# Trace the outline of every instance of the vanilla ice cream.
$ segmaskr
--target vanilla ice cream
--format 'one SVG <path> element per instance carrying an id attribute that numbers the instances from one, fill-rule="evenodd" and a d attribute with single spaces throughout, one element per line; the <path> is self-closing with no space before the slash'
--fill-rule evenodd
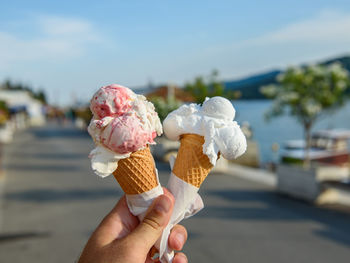
<path id="1" fill-rule="evenodd" d="M 227 159 L 233 159 L 238 157 L 246 151 L 247 145 L 246 139 L 236 121 L 234 121 L 235 114 L 235 110 L 230 101 L 222 97 L 207 98 L 202 106 L 197 104 L 184 105 L 169 114 L 163 122 L 164 133 L 170 140 L 181 140 L 181 144 L 176 159 L 170 159 L 171 171 L 172 169 L 167 187 L 173 195 L 175 199 L 175 203 L 172 216 L 168 224 L 163 232 L 159 242 L 159 255 L 161 263 L 168 263 L 173 261 L 174 256 L 174 252 L 168 245 L 168 239 L 171 229 L 182 220 L 195 214 L 204 207 L 202 200 L 198 193 L 199 188 L 213 167 L 216 163 L 219 154 Z"/>
<path id="2" fill-rule="evenodd" d="M 223 157 L 227 159 L 234 159 L 243 154 L 246 150 L 247 144 L 246 139 L 237 122 L 233 120 L 235 116 L 235 110 L 230 101 L 222 97 L 214 97 L 212 98 L 207 98 L 202 106 L 196 104 L 184 105 L 169 114 L 163 123 L 164 133 L 171 140 L 179 140 L 179 137 L 183 134 L 197 134 L 205 137 L 205 142 L 203 145 L 203 153 L 207 155 L 211 163 L 215 165 L 218 158 L 219 151 Z"/>

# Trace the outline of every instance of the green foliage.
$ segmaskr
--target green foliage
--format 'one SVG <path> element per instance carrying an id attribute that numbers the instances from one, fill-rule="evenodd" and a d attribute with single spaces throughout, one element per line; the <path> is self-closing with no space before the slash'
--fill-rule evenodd
<path id="1" fill-rule="evenodd" d="M 34 92 L 32 93 L 32 97 L 40 101 L 44 104 L 48 103 L 47 102 L 46 95 L 44 92 L 45 91 L 39 90 L 38 92 Z"/>
<path id="2" fill-rule="evenodd" d="M 224 96 L 224 86 L 221 82 L 217 80 L 218 75 L 218 71 L 214 70 L 207 78 L 207 80 L 205 80 L 202 76 L 196 77 L 194 81 L 185 85 L 185 90 L 191 93 L 192 95 L 195 99 L 197 103 L 202 103 L 205 99 L 206 97 L 223 96 Z M 234 96 L 235 93 L 229 94 L 233 96 Z"/>
<path id="3" fill-rule="evenodd" d="M 338 63 L 334 63 L 327 66 L 314 65 L 300 68 L 288 68 L 287 71 L 277 77 L 279 85 L 269 85 L 261 88 L 261 92 L 268 98 L 274 99 L 274 103 L 272 107 L 266 114 L 267 118 L 278 116 L 287 113 L 297 118 L 297 120 L 303 124 L 308 123 L 312 123 L 326 110 L 333 110 L 343 105 L 345 101 L 347 88 L 349 90 L 349 79 L 348 72 Z"/>
<path id="4" fill-rule="evenodd" d="M 169 98 L 165 99 L 161 97 L 151 97 L 149 100 L 152 102 L 159 117 L 161 121 L 163 121 L 169 113 L 181 106 L 182 103 L 174 98 Z"/>
<path id="5" fill-rule="evenodd" d="M 224 94 L 222 95 L 225 97 L 230 100 L 234 100 L 238 99 L 242 97 L 242 92 L 238 90 L 225 90 Z"/>
<path id="6" fill-rule="evenodd" d="M 2 100 L 0 100 L 0 110 L 3 111 L 7 112 L 8 114 L 8 107 L 6 102 Z"/>
<path id="7" fill-rule="evenodd" d="M 9 112 L 7 104 L 5 101 L 0 100 L 0 125 L 2 125 L 6 123 L 8 121 L 9 117 Z"/>
<path id="8" fill-rule="evenodd" d="M 3 89 L 8 90 L 20 90 L 29 92 L 32 98 L 36 99 L 40 101 L 45 104 L 47 103 L 46 95 L 44 91 L 43 90 L 35 91 L 30 87 L 27 85 L 20 83 L 14 83 L 9 80 L 7 80 L 2 84 Z"/>
<path id="9" fill-rule="evenodd" d="M 327 65 L 315 65 L 303 67 L 288 68 L 287 71 L 277 77 L 279 85 L 269 85 L 261 88 L 261 92 L 268 98 L 274 99 L 274 103 L 270 109 L 266 114 L 267 119 L 285 114 L 289 114 L 297 119 L 303 126 L 305 134 L 306 148 L 306 155 L 305 164 L 308 165 L 309 161 L 309 151 L 311 144 L 311 128 L 315 122 L 322 113 L 334 110 L 342 106 L 347 98 L 347 92 L 350 88 L 349 81 L 349 75 L 339 62 Z"/>
<path id="10" fill-rule="evenodd" d="M 74 111 L 75 116 L 84 120 L 84 122 L 88 125 L 93 115 L 92 114 L 89 107 L 81 107 L 83 108 L 74 109 L 76 110 L 72 109 L 71 110 L 73 113 Z"/>

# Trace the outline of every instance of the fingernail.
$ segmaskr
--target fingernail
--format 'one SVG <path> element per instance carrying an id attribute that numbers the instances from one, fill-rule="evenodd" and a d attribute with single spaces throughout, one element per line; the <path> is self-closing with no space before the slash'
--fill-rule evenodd
<path id="1" fill-rule="evenodd" d="M 179 246 L 178 250 L 181 250 L 185 242 L 185 236 L 183 234 L 179 233 L 177 233 L 175 237 Z"/>
<path id="2" fill-rule="evenodd" d="M 170 198 L 165 195 L 161 195 L 157 200 L 154 209 L 161 213 L 168 213 L 170 211 L 171 207 L 171 202 Z"/>
<path id="3" fill-rule="evenodd" d="M 188 261 L 188 260 L 185 254 L 181 253 L 179 253 L 175 256 L 177 257 L 177 261 L 175 262 L 187 263 Z"/>

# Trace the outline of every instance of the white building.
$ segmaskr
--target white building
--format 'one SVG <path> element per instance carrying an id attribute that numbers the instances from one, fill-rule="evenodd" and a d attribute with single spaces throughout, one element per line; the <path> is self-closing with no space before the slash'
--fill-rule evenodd
<path id="1" fill-rule="evenodd" d="M 0 99 L 6 102 L 11 111 L 15 112 L 16 110 L 20 111 L 20 110 L 24 111 L 28 114 L 28 118 L 29 124 L 34 126 L 43 125 L 45 122 L 45 116 L 43 110 L 43 106 L 41 102 L 32 98 L 29 93 L 30 92 L 19 90 L 0 90 Z M 23 114 L 15 114 L 17 128 L 21 128 L 26 125 L 25 120 Z"/>

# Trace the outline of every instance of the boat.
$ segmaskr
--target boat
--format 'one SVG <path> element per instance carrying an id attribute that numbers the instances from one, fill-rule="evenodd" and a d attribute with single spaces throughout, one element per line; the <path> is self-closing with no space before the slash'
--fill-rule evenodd
<path id="1" fill-rule="evenodd" d="M 327 130 L 320 130 L 312 133 L 311 140 L 311 147 L 308 152 L 308 155 L 311 162 L 317 162 L 326 164 L 337 165 L 341 166 L 344 165 L 349 165 L 350 155 L 349 141 L 350 139 L 350 130 L 344 129 L 329 129 Z M 307 155 L 306 148 L 306 144 L 304 140 L 292 140 L 286 142 L 283 148 L 281 155 L 281 163 L 294 163 L 296 164 L 301 163 L 305 160 Z"/>

